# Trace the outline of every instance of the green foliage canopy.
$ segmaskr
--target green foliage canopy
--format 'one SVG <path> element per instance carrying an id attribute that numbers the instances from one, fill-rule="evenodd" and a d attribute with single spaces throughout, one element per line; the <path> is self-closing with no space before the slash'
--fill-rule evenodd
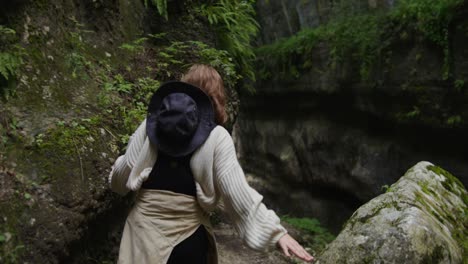
<path id="1" fill-rule="evenodd" d="M 393 8 L 387 12 L 366 10 L 359 12 L 352 10 L 348 11 L 350 5 L 340 5 L 336 7 L 337 17 L 329 22 L 313 29 L 303 29 L 295 35 L 289 38 L 279 40 L 273 44 L 259 47 L 256 52 L 261 68 L 260 75 L 264 78 L 269 78 L 272 72 L 278 72 L 285 78 L 297 77 L 301 69 L 305 70 L 311 67 L 314 62 L 310 60 L 312 51 L 316 48 L 318 43 L 323 42 L 328 45 L 332 68 L 345 59 L 351 59 L 360 62 L 360 73 L 363 80 L 368 80 L 370 69 L 375 60 L 390 43 L 391 38 L 395 37 L 394 34 L 401 38 L 408 38 L 408 30 L 414 30 L 419 32 L 429 40 L 441 47 L 445 56 L 444 68 L 442 73 L 443 79 L 448 79 L 450 72 L 448 35 L 449 25 L 453 18 L 456 8 L 463 4 L 464 0 L 449 0 L 445 1 L 431 0 L 402 0 Z"/>

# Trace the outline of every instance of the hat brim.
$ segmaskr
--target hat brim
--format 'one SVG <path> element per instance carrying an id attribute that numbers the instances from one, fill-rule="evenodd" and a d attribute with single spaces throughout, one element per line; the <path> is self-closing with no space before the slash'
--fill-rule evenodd
<path id="1" fill-rule="evenodd" d="M 172 81 L 162 84 L 160 87 L 153 95 L 148 106 L 148 112 L 146 126 L 147 134 L 151 143 L 157 147 L 161 151 L 171 156 L 178 157 L 188 155 L 197 149 L 200 145 L 204 143 L 213 129 L 216 125 L 214 117 L 214 112 L 210 97 L 199 88 L 193 85 L 179 81 Z M 199 113 L 199 124 L 190 141 L 186 142 L 170 142 L 163 140 L 158 134 L 157 123 L 157 112 L 161 105 L 164 97 L 172 93 L 185 93 L 193 99 L 197 105 Z"/>

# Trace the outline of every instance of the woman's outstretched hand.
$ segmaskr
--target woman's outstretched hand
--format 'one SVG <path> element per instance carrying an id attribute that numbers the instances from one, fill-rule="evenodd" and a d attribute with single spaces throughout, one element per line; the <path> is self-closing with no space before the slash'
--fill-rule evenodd
<path id="1" fill-rule="evenodd" d="M 277 243 L 279 247 L 283 250 L 283 252 L 287 257 L 291 257 L 291 253 L 301 259 L 308 262 L 312 262 L 314 261 L 314 257 L 309 254 L 297 241 L 288 234 L 285 234 L 279 239 Z"/>

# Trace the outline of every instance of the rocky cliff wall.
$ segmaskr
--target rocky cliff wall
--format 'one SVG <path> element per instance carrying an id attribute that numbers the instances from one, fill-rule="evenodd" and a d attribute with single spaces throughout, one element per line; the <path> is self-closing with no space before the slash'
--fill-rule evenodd
<path id="1" fill-rule="evenodd" d="M 259 36 L 259 43 L 263 45 L 271 43 L 282 38 L 289 37 L 304 29 L 317 27 L 328 22 L 333 18 L 343 14 L 336 8 L 342 6 L 348 7 L 347 12 L 357 12 L 365 10 L 382 9 L 389 9 L 395 5 L 395 0 L 361 0 L 341 1 L 319 0 L 309 0 L 305 1 L 299 0 L 258 0 L 257 6 L 258 21 L 262 29 Z"/>
<path id="2" fill-rule="evenodd" d="M 258 177 L 258 185 L 264 188 L 267 201 L 272 201 L 283 212 L 317 217 L 336 231 L 358 206 L 382 192 L 382 188 L 398 179 L 408 167 L 420 160 L 428 160 L 444 167 L 456 174 L 464 184 L 468 184 L 468 167 L 466 163 L 468 141 L 465 136 L 467 131 L 468 92 L 465 86 L 466 75 L 467 35 L 466 5 L 461 4 L 452 10 L 453 18 L 448 26 L 448 45 L 446 49 L 436 44 L 415 28 L 413 22 L 403 22 L 390 16 L 381 24 L 384 35 L 376 34 L 378 50 L 374 50 L 368 67 L 362 67 L 368 56 L 359 56 L 356 49 L 362 46 L 351 44 L 349 49 L 340 50 L 342 44 L 335 41 L 349 32 L 349 39 L 342 42 L 357 43 L 366 29 L 360 26 L 377 23 L 373 16 L 365 16 L 366 24 L 360 24 L 327 28 L 331 34 L 313 30 L 309 35 L 301 33 L 272 45 L 260 53 L 260 77 L 255 95 L 242 97 L 242 110 L 236 130 L 237 146 L 246 171 Z M 281 36 L 287 36 L 296 30 L 286 32 L 288 26 L 284 23 L 271 27 L 266 23 L 261 36 L 274 36 L 276 31 L 282 31 Z M 276 14 L 283 12 L 280 1 L 269 1 L 270 8 L 276 7 Z M 334 53 L 347 50 L 346 56 L 336 58 Z M 373 41 L 364 36 L 364 46 Z M 311 12 L 311 20 L 321 20 Z M 259 17 L 261 22 L 274 16 Z M 264 7 L 260 4 L 259 11 L 260 16 Z M 448 58 L 444 55 L 444 49 L 450 54 Z M 266 44 L 273 40 L 264 38 Z M 449 64 L 448 72 L 443 68 Z M 358 28 L 354 33 L 353 26 Z"/>

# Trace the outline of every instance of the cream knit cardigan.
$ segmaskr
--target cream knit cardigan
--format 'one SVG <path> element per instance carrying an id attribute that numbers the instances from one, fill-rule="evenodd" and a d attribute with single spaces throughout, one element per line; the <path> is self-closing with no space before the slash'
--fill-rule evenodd
<path id="1" fill-rule="evenodd" d="M 201 207 L 208 212 L 212 211 L 223 201 L 223 208 L 233 222 L 235 229 L 241 238 L 250 248 L 263 251 L 272 249 L 281 236 L 287 233 L 286 229 L 280 224 L 280 220 L 276 214 L 262 203 L 263 196 L 249 186 L 237 158 L 233 142 L 229 133 L 222 126 L 217 126 L 211 132 L 207 140 L 193 154 L 190 163 L 196 185 L 197 199 Z M 130 191 L 137 191 L 148 177 L 157 158 L 156 148 L 151 144 L 146 134 L 146 121 L 145 119 L 135 132 L 130 138 L 125 155 L 118 157 L 109 176 L 110 187 L 113 191 L 123 195 Z"/>

